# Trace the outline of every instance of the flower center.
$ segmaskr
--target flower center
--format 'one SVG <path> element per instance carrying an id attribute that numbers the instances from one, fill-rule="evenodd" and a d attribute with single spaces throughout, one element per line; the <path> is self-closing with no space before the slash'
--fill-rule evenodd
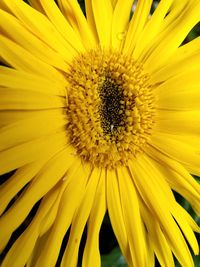
<path id="1" fill-rule="evenodd" d="M 143 151 L 151 134 L 152 129 L 154 122 L 154 98 L 148 76 L 144 71 L 142 65 L 134 60 L 134 59 L 116 52 L 111 51 L 107 52 L 99 50 L 93 50 L 83 54 L 79 55 L 72 63 L 70 71 L 67 76 L 68 84 L 68 105 L 67 110 L 68 122 L 67 129 L 69 136 L 71 145 L 75 148 L 77 154 L 85 161 L 94 166 L 100 167 L 115 168 L 121 165 L 127 166 L 128 161 Z"/>
<path id="2" fill-rule="evenodd" d="M 124 111 L 125 111 L 124 105 L 122 104 L 124 101 L 123 91 L 112 79 L 105 77 L 105 80 L 102 85 L 99 89 L 99 94 L 101 102 L 99 110 L 101 117 L 101 125 L 105 134 L 112 135 L 116 132 L 119 126 L 123 124 Z"/>

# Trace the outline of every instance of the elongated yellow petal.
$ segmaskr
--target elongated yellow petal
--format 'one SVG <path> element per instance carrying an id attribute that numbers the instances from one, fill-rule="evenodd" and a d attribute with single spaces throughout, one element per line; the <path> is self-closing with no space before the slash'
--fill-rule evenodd
<path id="1" fill-rule="evenodd" d="M 90 169 L 84 169 L 81 165 L 80 161 L 76 160 L 69 170 L 64 178 L 68 180 L 67 186 L 61 198 L 55 220 L 53 225 L 50 231 L 48 239 L 44 247 L 40 256 L 37 260 L 37 264 L 35 266 L 39 267 L 42 266 L 46 266 L 55 265 L 59 253 L 63 238 L 71 223 L 76 209 L 80 202 L 85 191 L 85 187 L 88 177 L 90 173 Z M 52 247 L 52 243 L 56 245 Z"/>
<path id="2" fill-rule="evenodd" d="M 31 256 L 30 256 L 28 261 L 27 263 L 27 267 L 35 267 L 36 262 L 40 255 L 48 238 L 49 234 L 49 232 L 46 233 L 46 234 L 41 237 L 39 237 L 36 243 L 33 251 Z"/>
<path id="3" fill-rule="evenodd" d="M 97 31 L 95 23 L 93 11 L 92 6 L 92 1 L 90 0 L 85 0 L 85 2 L 86 16 L 88 24 L 93 34 L 94 38 L 95 38 L 97 43 L 99 42 L 98 34 Z"/>
<path id="4" fill-rule="evenodd" d="M 121 201 L 120 196 L 119 187 L 115 171 L 107 170 L 107 174 L 106 178 L 107 182 L 107 201 L 108 211 L 111 222 L 113 229 L 114 232 L 119 244 L 123 254 L 125 257 L 130 266 L 132 266 L 132 260 L 129 248 L 128 242 L 128 238 L 124 219 L 122 209 Z"/>
<path id="5" fill-rule="evenodd" d="M 44 11 L 40 3 L 40 0 L 28 0 L 29 4 L 35 9 L 41 12 L 42 14 Z"/>
<path id="6" fill-rule="evenodd" d="M 162 152 L 186 166 L 186 170 L 188 167 L 189 169 L 193 174 L 197 174 L 200 173 L 199 163 L 200 157 L 200 155 L 198 149 L 190 144 L 180 140 L 177 136 L 170 134 L 158 132 L 157 131 L 156 136 L 154 134 L 151 139 L 153 146 L 160 150 Z M 166 145 L 167 142 L 167 147 Z"/>
<path id="7" fill-rule="evenodd" d="M 74 162 L 75 158 L 71 155 L 71 151 L 67 148 L 60 152 L 47 163 L 41 170 L 27 189 L 21 198 L 16 202 L 13 205 L 0 219 L 0 225 L 1 229 L 4 229 L 3 233 L 0 237 L 0 250 L 4 247 L 10 237 L 12 232 L 21 224 L 28 214 L 35 203 L 43 197 L 50 189 L 54 187 L 57 182 L 62 179 L 63 176 L 72 164 Z M 15 214 L 18 214 L 16 220 L 11 220 Z"/>
<path id="8" fill-rule="evenodd" d="M 50 153 L 54 154 L 52 151 L 52 147 L 56 151 L 65 147 L 67 143 L 66 137 L 66 133 L 64 132 L 59 132 L 47 137 L 47 136 L 39 139 L 33 140 L 29 142 L 22 144 L 0 152 L 0 159 L 1 163 L 0 168 L 0 174 L 3 174 L 9 172 L 27 164 L 41 159 Z"/>
<path id="9" fill-rule="evenodd" d="M 193 5 L 188 7 L 188 9 L 186 13 L 186 15 L 182 14 L 179 18 L 172 23 L 170 25 L 166 31 L 164 32 L 164 36 L 162 36 L 162 41 L 161 41 L 155 45 L 151 54 L 146 60 L 145 65 L 148 69 L 148 70 L 152 72 L 156 69 L 158 69 L 165 64 L 165 61 L 169 59 L 174 53 L 178 47 L 179 47 L 190 31 L 199 21 L 200 4 L 198 4 L 194 3 Z M 158 64 L 152 64 L 152 60 L 157 63 Z"/>
<path id="10" fill-rule="evenodd" d="M 136 58 L 138 58 L 148 46 L 151 41 L 156 35 L 159 31 L 161 27 L 163 20 L 167 13 L 173 1 L 174 0 L 168 0 L 164 1 L 161 1 L 153 14 L 146 25 L 139 37 L 136 44 L 135 49 L 133 52 L 133 56 Z"/>
<path id="11" fill-rule="evenodd" d="M 63 60 L 61 56 L 52 49 L 44 42 L 39 39 L 24 27 L 20 22 L 20 21 L 13 16 L 8 13 L 1 10 L 0 11 L 0 21 L 1 27 L 6 36 L 8 37 L 17 43 L 39 59 L 62 70 L 63 71 L 67 71 L 69 67 L 67 63 Z M 69 60 L 72 59 L 70 55 Z M 3 23 L 6 21 L 8 23 Z M 15 29 L 15 31 L 12 30 Z"/>
<path id="12" fill-rule="evenodd" d="M 84 47 L 79 36 L 73 29 L 69 23 L 62 14 L 54 1 L 50 0 L 41 0 L 40 2 L 47 15 L 57 30 L 70 45 L 78 51 L 76 52 L 84 52 Z"/>
<path id="13" fill-rule="evenodd" d="M 158 96 L 157 101 L 158 107 L 159 109 L 176 110 L 198 110 L 199 108 L 200 95 L 199 90 L 199 81 L 200 83 L 199 71 L 191 71 L 193 72 L 188 71 L 187 74 L 183 73 L 180 74 L 170 78 L 160 85 L 156 87 L 156 93 Z"/>
<path id="14" fill-rule="evenodd" d="M 60 189 L 59 194 L 51 208 L 44 218 L 41 226 L 39 235 L 40 237 L 48 232 L 50 236 L 50 232 L 49 229 L 51 228 L 55 221 L 57 217 L 59 206 L 60 208 L 61 199 L 66 188 L 69 185 L 71 177 L 70 178 L 66 175 L 70 173 L 68 171 L 67 173 L 62 179 L 55 187 L 57 187 L 57 185 Z M 51 194 L 51 190 L 50 192 L 47 194 Z M 54 190 L 54 189 L 55 188 L 51 189 Z"/>
<path id="15" fill-rule="evenodd" d="M 130 15 L 132 4 L 133 6 L 133 0 L 118 0 L 115 7 L 113 14 L 112 23 L 112 28 L 111 33 L 112 31 L 112 39 L 111 43 L 112 47 L 116 49 L 120 49 L 121 46 L 123 46 L 123 42 L 124 42 L 127 30 Z"/>
<path id="16" fill-rule="evenodd" d="M 155 265 L 155 257 L 151 242 L 150 238 L 147 234 L 146 241 L 146 247 L 148 248 L 147 251 L 148 254 L 147 257 L 148 258 L 147 265 L 145 266 L 150 267 L 154 267 Z M 171 265 L 172 267 L 174 266 L 172 265 Z"/>
<path id="17" fill-rule="evenodd" d="M 181 15 L 186 9 L 191 3 L 192 5 L 193 0 L 192 1 L 184 0 L 174 0 L 170 8 L 170 10 L 166 17 L 165 18 L 163 22 L 162 27 L 163 30 L 167 29 L 167 28 L 170 24 L 181 16 Z"/>
<path id="18" fill-rule="evenodd" d="M 196 37 L 196 38 L 185 44 L 183 44 L 179 47 L 174 55 L 174 57 L 170 59 L 167 63 L 174 63 L 182 60 L 191 56 L 192 55 L 198 54 L 200 42 L 200 37 Z"/>
<path id="19" fill-rule="evenodd" d="M 158 120 L 158 122 L 155 128 L 156 131 L 161 132 L 178 135 L 198 135 L 200 131 L 199 125 L 200 123 L 200 110 L 186 111 L 179 111 L 165 110 L 165 109 L 159 111 Z M 180 102 L 181 100 L 181 96 L 179 100 Z"/>
<path id="20" fill-rule="evenodd" d="M 176 203 L 175 199 L 173 199 L 167 191 L 167 187 L 170 192 L 169 185 L 166 184 L 162 170 L 162 168 L 160 172 L 160 168 L 157 166 L 156 162 L 150 159 L 149 158 L 148 163 L 155 171 L 158 170 L 157 174 L 157 178 L 159 175 L 160 177 L 158 181 L 160 184 L 161 188 L 165 189 L 165 190 L 169 197 L 168 198 L 168 202 L 171 198 L 172 201 L 171 212 L 176 221 L 179 225 L 182 231 L 192 248 L 195 254 L 198 254 L 198 246 L 197 241 L 193 232 L 193 229 L 197 230 L 199 233 L 200 229 L 198 227 L 189 215 L 189 214 L 185 213 L 183 208 Z"/>
<path id="21" fill-rule="evenodd" d="M 160 226 L 159 223 L 153 213 L 150 212 L 145 205 L 141 199 L 140 206 L 141 204 L 141 210 L 142 218 L 144 221 L 148 233 L 150 245 L 151 245 L 156 255 L 161 266 L 172 267 L 174 266 L 174 262 L 171 250 L 169 244 L 168 244 Z"/>
<path id="22" fill-rule="evenodd" d="M 24 266 L 28 260 L 32 252 L 38 237 L 40 229 L 43 219 L 55 201 L 58 195 L 59 191 L 60 190 L 56 189 L 52 191 L 51 191 L 42 201 L 38 210 L 34 218 L 28 227 L 17 240 L 11 248 L 3 261 L 2 266 L 6 267 L 13 266 L 13 267 Z"/>
<path id="23" fill-rule="evenodd" d="M 31 163 L 20 168 L 2 185 L 0 187 L 0 215 L 4 211 L 7 206 L 12 199 L 24 186 L 30 182 L 39 171 L 42 167 L 45 162 L 45 160 L 41 160 L 33 163 Z"/>
<path id="24" fill-rule="evenodd" d="M 52 96 L 50 95 L 37 92 L 33 92 L 24 90 L 16 89 L 12 91 L 13 90 L 9 90 L 2 88 L 0 88 L 0 110 L 13 110 L 20 109 L 18 110 L 34 109 L 38 110 L 45 109 L 50 109 L 61 108 L 66 106 L 66 99 L 62 97 L 56 96 Z"/>
<path id="25" fill-rule="evenodd" d="M 68 1 L 64 0 L 57 0 L 58 5 L 60 10 L 72 27 L 76 32 L 79 36 L 80 35 L 79 30 L 78 24 L 73 10 L 71 6 L 69 5 Z"/>
<path id="26" fill-rule="evenodd" d="M 17 122 L 1 128 L 0 133 L 0 151 L 6 149 L 10 148 L 23 143 L 42 137 L 42 136 L 51 134 L 57 131 L 58 130 L 63 129 L 64 131 L 64 127 L 66 124 L 66 117 L 64 114 L 63 116 L 49 117 L 41 117 L 35 116 L 35 117 L 28 120 L 21 120 Z M 13 131 L 16 131 L 15 138 L 12 138 L 13 134 Z M 38 131 L 37 126 L 40 125 L 40 131 Z M 29 127 L 26 126 L 29 125 Z"/>
<path id="27" fill-rule="evenodd" d="M 150 147 L 148 147 L 147 153 L 154 159 L 162 165 L 167 167 L 167 170 L 170 171 L 172 170 L 175 173 L 179 174 L 182 178 L 182 180 L 180 180 L 174 179 L 174 183 L 175 181 L 179 183 L 181 189 L 182 186 L 183 187 L 186 189 L 191 191 L 191 194 L 194 194 L 195 197 L 199 197 L 197 196 L 200 195 L 200 186 L 197 182 L 189 173 L 179 162 L 174 160 L 158 150 Z M 170 180 L 170 175 L 166 175 L 167 182 L 168 181 Z M 181 183 L 182 181 L 182 185 Z"/>
<path id="28" fill-rule="evenodd" d="M 123 212 L 125 225 L 128 237 L 128 241 L 130 250 L 132 256 L 133 266 L 141 266 L 141 267 L 146 265 L 146 257 L 147 255 L 145 243 L 145 239 L 143 231 L 143 223 L 141 219 L 137 193 L 136 192 L 132 181 L 127 169 L 123 168 L 118 168 L 117 173 L 119 185 L 121 200 L 122 210 Z M 134 227 L 134 232 L 133 230 Z"/>
<path id="29" fill-rule="evenodd" d="M 0 56 L 5 59 L 6 62 L 13 67 L 19 70 L 25 71 L 31 73 L 35 73 L 43 76 L 51 80 L 64 80 L 64 77 L 56 70 L 51 66 L 45 63 L 31 54 L 31 53 L 27 51 L 23 48 L 7 38 L 1 35 L 0 36 L 0 44 L 1 42 L 0 51 Z"/>
<path id="30" fill-rule="evenodd" d="M 29 31 L 33 33 L 40 39 L 45 43 L 46 43 L 56 51 L 68 62 L 68 61 L 71 56 L 76 54 L 76 52 L 65 40 L 59 33 L 53 25 L 45 16 L 25 3 L 25 2 L 17 0 L 2 0 L 6 5 L 10 11 L 14 14 Z"/>
<path id="31" fill-rule="evenodd" d="M 96 42 L 91 30 L 83 13 L 77 1 L 75 0 L 67 0 L 67 2 L 73 13 L 74 17 L 75 17 L 78 28 L 83 44 L 89 49 L 93 48 L 96 46 Z"/>
<path id="32" fill-rule="evenodd" d="M 100 267 L 101 265 L 101 260 L 99 248 L 99 233 L 100 229 L 106 210 L 106 205 L 105 184 L 105 175 L 106 174 L 102 173 L 100 179 L 92 208 L 90 214 L 88 222 L 87 233 L 87 238 L 83 256 L 82 266 L 85 267 Z"/>
<path id="33" fill-rule="evenodd" d="M 34 118 L 36 116 L 50 117 L 51 116 L 62 116 L 63 114 L 63 109 L 59 109 L 52 109 L 34 110 L 14 110 L 14 113 L 12 109 L 10 110 L 1 110 L 0 113 L 0 123 L 1 127 L 8 126 L 6 125 L 14 123 L 17 121 Z"/>
<path id="34" fill-rule="evenodd" d="M 58 196 L 56 200 L 47 214 L 43 220 L 40 230 L 38 239 L 44 235 L 48 232 L 50 235 L 49 231 L 54 223 L 56 218 L 60 202 L 61 196 L 62 198 L 63 191 L 62 189 Z"/>
<path id="35" fill-rule="evenodd" d="M 191 73 L 191 72 L 195 73 L 193 75 L 199 71 L 199 63 L 200 57 L 199 52 L 198 52 L 191 55 L 181 58 L 179 59 L 181 60 L 173 61 L 171 62 L 173 63 L 168 62 L 168 64 L 159 70 L 157 70 L 152 74 L 151 78 L 152 82 L 158 83 L 161 82 L 168 80 L 170 78 L 175 77 L 179 75 L 189 75 L 186 73 Z"/>
<path id="36" fill-rule="evenodd" d="M 174 22 L 175 23 L 181 17 L 182 17 L 185 12 L 185 10 L 189 5 L 192 1 L 185 0 L 181 1 L 177 1 L 175 0 L 174 2 L 173 0 L 168 12 L 161 22 L 158 30 L 154 38 L 150 39 L 148 44 L 145 48 L 140 56 L 140 60 L 145 61 L 148 59 L 148 58 L 160 44 L 164 40 L 166 36 L 170 34 L 176 27 L 172 27 Z M 149 20 L 151 20 L 150 14 L 149 16 Z M 166 59 L 165 63 L 168 60 Z"/>
<path id="37" fill-rule="evenodd" d="M 138 39 L 143 30 L 145 25 L 146 25 L 150 11 L 150 10 L 152 3 L 153 0 L 138 0 L 138 2 L 132 18 L 129 24 L 127 33 L 124 46 L 122 51 L 131 55 Z"/>
<path id="38" fill-rule="evenodd" d="M 173 199 L 168 197 L 168 193 L 163 191 L 168 188 L 160 188 L 159 183 L 155 182 L 156 173 L 154 173 L 156 169 L 151 169 L 149 164 L 144 160 L 144 156 L 137 159 L 137 163 L 130 165 L 130 169 L 134 174 L 135 178 L 135 182 L 140 193 L 144 201 L 153 212 L 156 216 L 162 226 L 167 240 L 170 244 L 170 246 L 173 252 L 183 266 L 192 266 L 193 263 L 191 255 L 189 250 L 180 230 L 174 220 L 171 214 L 171 210 L 173 210 Z M 168 230 L 170 227 L 170 231 Z M 162 208 L 165 207 L 165 209 Z"/>
<path id="39" fill-rule="evenodd" d="M 94 17 L 95 22 L 99 38 L 101 47 L 104 48 L 109 48 L 111 43 L 111 31 L 112 23 L 113 9 L 110 1 L 104 0 L 101 1 L 91 0 L 92 1 L 92 5 Z"/>
<path id="40" fill-rule="evenodd" d="M 191 247 L 195 255 L 198 255 L 199 253 L 199 246 L 194 233 L 193 230 L 195 230 L 200 233 L 200 229 L 196 223 L 195 225 L 195 220 L 194 222 L 192 218 L 183 208 L 183 207 L 178 204 L 177 204 L 172 214 L 174 214 L 173 215 L 180 227 L 184 235 Z"/>
<path id="41" fill-rule="evenodd" d="M 40 75 L 37 75 L 32 73 L 28 73 L 24 71 L 15 70 L 7 67 L 1 66 L 0 67 L 0 90 L 5 87 L 10 89 L 9 90 L 15 89 L 19 89 L 19 88 L 23 90 L 36 92 L 49 94 L 52 95 L 62 96 L 66 96 L 66 82 L 63 80 L 62 82 L 58 80 L 53 81 L 49 81 L 49 79 L 45 78 Z"/>
<path id="42" fill-rule="evenodd" d="M 197 182 L 182 165 L 174 160 L 173 160 L 157 150 L 149 147 L 147 151 L 148 154 L 158 163 L 159 163 L 159 167 L 162 171 L 163 175 L 164 175 L 167 182 L 169 183 L 170 187 L 179 193 L 187 199 L 191 204 L 194 208 L 194 209 L 198 211 L 198 214 L 200 214 L 200 186 Z"/>
<path id="43" fill-rule="evenodd" d="M 63 256 L 61 267 L 66 266 L 76 267 L 78 260 L 78 251 L 81 239 L 82 234 L 90 213 L 96 193 L 97 189 L 97 186 L 101 177 L 101 169 L 93 169 L 87 185 L 85 191 L 85 193 L 81 201 L 81 203 L 76 212 L 73 219 L 71 228 L 70 233 L 69 239 L 66 250 Z"/>

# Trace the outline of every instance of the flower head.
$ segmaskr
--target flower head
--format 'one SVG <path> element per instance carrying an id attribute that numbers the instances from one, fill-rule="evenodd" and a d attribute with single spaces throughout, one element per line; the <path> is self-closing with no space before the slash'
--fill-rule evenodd
<path id="1" fill-rule="evenodd" d="M 0 58 L 2 63 L 0 69 L 0 174 L 15 171 L 0 187 L 0 251 L 6 251 L 1 267 L 37 266 L 52 267 L 56 264 L 64 236 L 68 230 L 69 236 L 60 266 L 72 267 L 77 265 L 80 241 L 85 227 L 87 226 L 87 236 L 81 266 L 90 267 L 100 267 L 99 232 L 104 216 L 107 210 L 115 234 L 122 252 L 129 266 L 137 267 L 154 266 L 155 256 L 162 266 L 170 267 L 174 266 L 173 254 L 183 267 L 194 266 L 189 247 L 198 255 L 199 249 L 194 232 L 199 232 L 199 227 L 186 211 L 176 201 L 174 194 L 175 190 L 188 200 L 196 213 L 200 215 L 200 186 L 191 175 L 200 175 L 200 156 L 199 133 L 200 117 L 199 38 L 182 45 L 185 38 L 190 31 L 200 20 L 200 2 L 196 0 L 161 0 L 154 13 L 150 15 L 152 0 L 138 0 L 133 16 L 130 18 L 133 0 L 85 0 L 86 16 L 82 12 L 77 0 L 58 0 L 57 4 L 52 0 L 29 0 L 29 5 L 20 0 L 0 0 Z M 12 235 L 26 221 L 27 215 L 30 220 L 16 240 L 12 241 Z"/>

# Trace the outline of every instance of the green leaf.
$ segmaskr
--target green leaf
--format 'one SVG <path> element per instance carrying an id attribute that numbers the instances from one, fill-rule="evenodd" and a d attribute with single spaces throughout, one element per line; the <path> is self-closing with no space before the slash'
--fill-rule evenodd
<path id="1" fill-rule="evenodd" d="M 125 259 L 122 254 L 119 248 L 120 247 L 117 247 L 113 249 L 108 255 L 104 255 L 101 257 L 102 267 L 128 267 L 128 266 L 125 261 Z"/>

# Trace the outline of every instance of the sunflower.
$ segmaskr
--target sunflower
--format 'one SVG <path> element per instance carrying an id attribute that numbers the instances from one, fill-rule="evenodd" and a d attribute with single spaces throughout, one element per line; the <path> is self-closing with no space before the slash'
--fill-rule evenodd
<path id="1" fill-rule="evenodd" d="M 113 229 L 121 250 L 129 267 L 154 267 L 156 257 L 162 266 L 169 267 L 174 266 L 174 256 L 183 267 L 194 266 L 191 251 L 198 255 L 199 249 L 194 232 L 199 232 L 199 228 L 193 219 L 175 199 L 174 191 L 186 198 L 196 213 L 200 215 L 200 185 L 191 175 L 200 175 L 200 53 L 200 38 L 183 45 L 183 41 L 191 30 L 200 20 L 200 0 L 161 0 L 155 11 L 151 14 L 152 0 L 138 0 L 137 5 L 131 16 L 133 0 L 85 0 L 85 16 L 76 0 L 29 0 L 29 5 L 21 0 L 0 0 L 0 9 L 0 106 L 0 174 L 13 173 L 0 187 L 0 252 L 7 252 L 1 263 L 1 267 L 55 267 L 65 234 L 69 234 L 61 262 L 62 267 L 77 267 L 80 244 L 84 229 L 88 229 L 82 260 L 82 267 L 97 267 L 101 265 L 99 246 L 99 233 L 104 216 L 108 212 Z M 18 238 L 12 239 L 17 230 Z"/>

